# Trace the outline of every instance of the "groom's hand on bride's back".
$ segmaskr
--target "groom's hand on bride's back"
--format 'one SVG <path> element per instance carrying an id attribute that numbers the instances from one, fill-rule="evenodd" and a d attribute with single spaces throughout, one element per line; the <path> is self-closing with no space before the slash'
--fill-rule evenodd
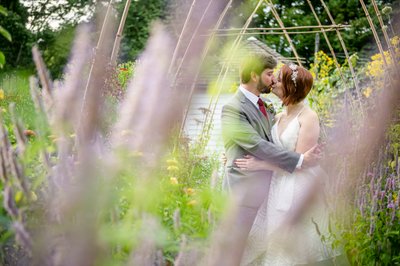
<path id="1" fill-rule="evenodd" d="M 322 148 L 323 148 L 321 144 L 317 144 L 304 153 L 304 160 L 303 158 L 302 168 L 314 166 L 318 164 L 322 158 Z"/>

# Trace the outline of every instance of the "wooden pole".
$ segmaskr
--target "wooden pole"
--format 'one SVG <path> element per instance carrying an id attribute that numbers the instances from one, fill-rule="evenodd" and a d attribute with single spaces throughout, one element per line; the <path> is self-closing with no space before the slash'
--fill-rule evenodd
<path id="1" fill-rule="evenodd" d="M 326 33 L 326 30 L 322 28 L 321 27 L 321 31 L 327 44 L 330 51 L 334 60 L 335 65 L 339 73 L 341 79 L 343 83 L 343 85 L 346 89 L 345 96 L 345 100 L 347 104 L 348 85 L 347 87 L 347 85 L 346 80 L 344 76 L 341 68 L 339 64 L 337 59 L 336 54 L 330 41 Z M 322 24 L 310 0 L 307 0 L 307 1 L 312 12 L 318 24 L 322 26 Z M 350 101 L 352 109 L 353 108 L 354 110 L 355 107 L 352 101 Z M 361 103 L 360 106 L 361 108 Z"/>
<path id="2" fill-rule="evenodd" d="M 388 69 L 388 65 L 386 59 L 383 48 L 378 35 L 374 24 L 371 18 L 368 10 L 363 0 L 360 0 L 360 2 L 365 13 L 368 21 L 370 25 L 372 31 L 376 42 L 381 55 L 386 69 Z"/>
<path id="3" fill-rule="evenodd" d="M 357 96 L 361 99 L 361 89 L 360 91 L 359 83 L 352 64 L 350 60 L 350 56 L 349 55 L 345 44 L 341 35 L 340 31 L 336 30 L 337 35 L 342 47 L 349 65 L 349 70 L 350 68 L 351 73 L 356 89 Z M 325 3 L 324 0 L 320 0 L 330 20 L 333 25 L 337 25 L 331 14 L 329 9 Z"/>
<path id="4" fill-rule="evenodd" d="M 338 29 L 321 29 L 321 30 L 301 31 L 295 31 L 287 32 L 281 31 L 283 32 L 272 31 L 274 32 L 257 31 L 242 33 L 241 35 L 285 35 L 289 35 L 310 34 L 314 34 L 322 32 L 322 30 L 326 32 L 336 31 Z M 218 33 L 215 35 L 220 36 L 237 36 L 238 33 Z"/>
<path id="5" fill-rule="evenodd" d="M 379 9 L 375 0 L 372 0 L 372 3 L 374 7 L 375 12 L 377 16 L 386 42 L 393 62 L 396 62 L 396 57 L 394 49 L 392 45 L 389 37 L 385 26 Z M 397 64 L 393 64 L 397 67 L 395 68 L 398 68 Z"/>
<path id="6" fill-rule="evenodd" d="M 83 97 L 80 113 L 78 124 L 78 129 L 82 126 L 81 122 L 84 115 L 84 109 L 86 104 L 88 91 L 92 82 L 93 78 L 93 72 L 95 65 L 97 51 L 98 53 L 99 51 L 100 46 L 104 43 L 104 39 L 106 34 L 107 25 L 109 24 L 109 19 L 111 15 L 113 0 L 110 0 L 108 6 L 104 19 L 100 33 L 99 39 L 97 45 L 95 49 L 95 53 L 91 64 L 88 76 L 88 80 L 87 80 Z"/>
<path id="7" fill-rule="evenodd" d="M 339 29 L 343 29 L 351 27 L 352 26 L 348 25 L 339 24 L 337 25 L 316 25 L 304 26 L 282 27 L 258 28 L 248 28 L 247 31 L 256 30 L 262 31 L 269 30 L 275 31 L 276 30 L 289 30 L 308 29 L 334 29 L 338 28 Z M 231 28 L 227 29 L 218 29 L 214 31 L 221 32 L 240 31 L 243 29 L 241 28 Z"/>
<path id="8" fill-rule="evenodd" d="M 287 30 L 284 29 L 283 31 L 286 38 L 296 58 L 297 62 L 299 66 L 302 66 L 302 64 L 297 53 L 297 51 L 293 44 L 292 40 L 289 35 L 287 31 Z M 266 4 L 267 3 L 276 19 L 281 28 L 284 28 L 284 25 L 281 19 L 272 2 L 268 0 L 265 0 Z"/>
<path id="9" fill-rule="evenodd" d="M 170 73 L 172 69 L 175 62 L 178 51 L 180 47 L 181 42 L 189 20 L 194 8 L 194 6 L 196 2 L 196 0 L 193 0 L 193 1 L 189 10 L 188 14 L 186 18 L 183 26 L 181 32 L 174 50 L 170 65 L 168 71 L 168 73 Z"/>
<path id="10" fill-rule="evenodd" d="M 176 82 L 177 76 L 178 76 L 188 52 L 191 45 L 201 24 L 203 21 L 206 14 L 209 9 L 209 8 L 214 0 L 209 0 L 208 4 L 202 15 L 201 19 L 199 21 L 194 31 L 188 44 L 187 45 L 184 53 L 178 67 L 172 80 L 172 84 L 174 84 Z"/>
<path id="11" fill-rule="evenodd" d="M 195 87 L 198 77 L 200 69 L 200 67 L 195 76 L 195 78 L 191 86 L 189 96 L 188 104 L 186 110 L 185 108 L 184 117 L 181 126 L 180 130 L 179 137 L 180 138 L 184 129 L 187 117 L 190 107 L 190 103 L 191 103 Z M 203 52 L 202 57 L 200 63 L 200 65 L 202 65 L 206 57 L 214 39 L 216 30 L 214 30 L 209 41 L 208 42 Z M 225 7 L 224 11 L 223 11 L 218 20 L 214 28 L 215 29 L 219 28 L 221 23 L 232 3 L 232 0 L 230 0 Z"/>
<path id="12" fill-rule="evenodd" d="M 129 10 L 129 8 L 131 4 L 131 0 L 127 0 L 126 4 L 125 5 L 123 13 L 115 40 L 111 56 L 111 66 L 115 66 L 119 51 L 121 39 L 122 39 L 122 35 L 124 27 Z"/>
<path id="13" fill-rule="evenodd" d="M 345 87 L 346 85 L 345 79 L 342 72 L 336 56 L 336 55 L 327 35 L 325 30 L 323 29 L 321 29 L 321 31 L 326 41 L 330 51 L 333 57 L 335 65 L 339 72 L 339 73 Z M 317 14 L 316 13 L 314 8 L 310 0 L 307 0 L 308 3 L 315 18 L 318 24 L 318 25 L 322 25 L 322 24 Z M 317 50 L 316 52 L 318 52 Z"/>

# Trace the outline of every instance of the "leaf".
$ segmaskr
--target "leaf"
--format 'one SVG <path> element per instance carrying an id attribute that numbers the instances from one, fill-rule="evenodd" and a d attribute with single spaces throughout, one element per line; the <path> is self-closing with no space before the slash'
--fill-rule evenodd
<path id="1" fill-rule="evenodd" d="M 7 9 L 0 5 L 0 14 L 1 14 L 5 16 L 7 16 L 8 15 L 7 10 Z"/>
<path id="2" fill-rule="evenodd" d="M 11 42 L 12 40 L 12 38 L 9 32 L 1 26 L 0 27 L 0 34 L 4 36 L 7 40 Z"/>
<path id="3" fill-rule="evenodd" d="M 3 53 L 0 51 L 0 69 L 3 68 L 4 65 L 6 61 L 5 62 L 5 57 Z"/>

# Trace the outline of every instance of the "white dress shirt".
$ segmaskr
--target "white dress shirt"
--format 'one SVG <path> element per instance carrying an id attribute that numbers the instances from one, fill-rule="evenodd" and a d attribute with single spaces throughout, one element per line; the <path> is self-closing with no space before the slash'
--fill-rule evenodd
<path id="1" fill-rule="evenodd" d="M 243 87 L 241 86 L 239 86 L 239 90 L 244 94 L 246 98 L 250 100 L 256 107 L 258 110 L 259 108 L 258 104 L 257 102 L 260 97 L 254 94 Z M 300 154 L 300 157 L 298 162 L 296 166 L 297 169 L 301 169 L 302 164 L 304 159 L 304 154 Z"/>

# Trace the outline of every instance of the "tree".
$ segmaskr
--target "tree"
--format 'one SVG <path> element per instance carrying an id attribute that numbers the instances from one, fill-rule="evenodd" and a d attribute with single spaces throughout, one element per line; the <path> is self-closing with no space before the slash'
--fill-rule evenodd
<path id="1" fill-rule="evenodd" d="M 124 61 L 134 60 L 143 49 L 147 41 L 151 24 L 155 19 L 164 19 L 166 14 L 168 0 L 138 0 L 132 2 L 126 22 L 120 51 L 120 58 Z M 123 0 L 121 3 L 117 4 L 117 8 L 120 14 L 121 14 L 125 4 Z"/>
<path id="2" fill-rule="evenodd" d="M 29 29 L 35 32 L 39 32 L 48 29 L 57 29 L 65 24 L 76 24 L 85 16 L 88 20 L 93 13 L 96 2 L 101 2 L 103 1 L 87 0 L 67 0 L 63 1 L 53 0 L 37 0 L 33 1 L 29 0 L 21 0 L 22 4 L 26 7 L 29 13 L 29 21 L 28 25 Z"/>
<path id="3" fill-rule="evenodd" d="M 0 25 L 3 25 L 13 38 L 12 39 L 12 43 L 8 40 L 4 38 L 0 38 L 0 46 L 4 55 L 7 59 L 7 67 L 14 67 L 20 64 L 30 64 L 31 58 L 30 53 L 31 55 L 30 49 L 33 35 L 30 31 L 26 29 L 25 25 L 28 19 L 28 13 L 25 7 L 20 4 L 18 0 L 6 0 L 2 2 L 2 6 L 7 9 L 7 16 L 0 16 Z"/>

